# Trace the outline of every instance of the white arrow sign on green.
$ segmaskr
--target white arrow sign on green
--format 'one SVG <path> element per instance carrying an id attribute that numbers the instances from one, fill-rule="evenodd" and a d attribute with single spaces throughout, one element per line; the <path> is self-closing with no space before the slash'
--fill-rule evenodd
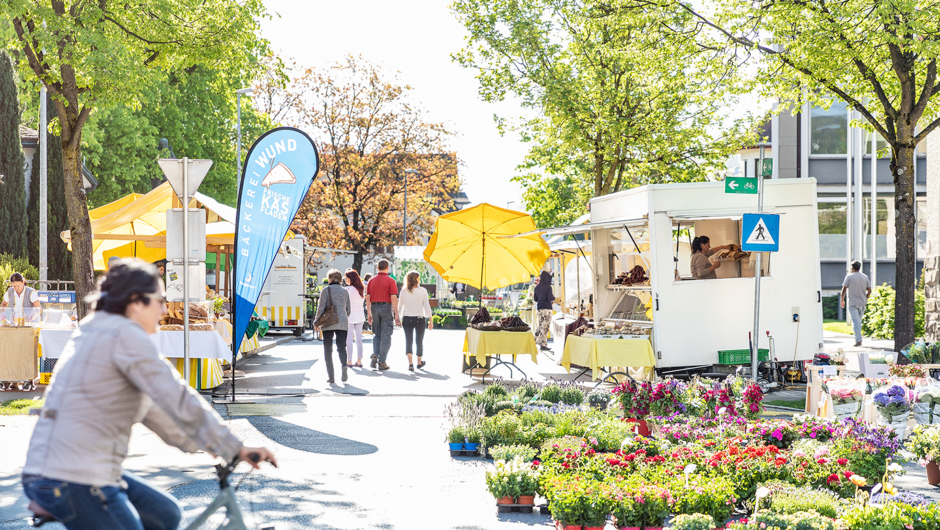
<path id="1" fill-rule="evenodd" d="M 758 183 L 756 178 L 740 177 L 726 177 L 724 181 L 725 183 L 725 193 L 752 194 L 756 194 Z"/>

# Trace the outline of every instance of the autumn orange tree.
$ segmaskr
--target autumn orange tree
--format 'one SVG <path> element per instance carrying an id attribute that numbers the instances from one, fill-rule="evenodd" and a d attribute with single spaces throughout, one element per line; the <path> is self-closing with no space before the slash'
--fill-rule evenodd
<path id="1" fill-rule="evenodd" d="M 291 69 L 290 81 L 279 85 L 275 81 L 260 88 L 259 106 L 282 124 L 296 126 L 311 134 L 320 150 L 321 164 L 320 172 L 300 208 L 292 228 L 305 236 L 311 245 L 356 251 L 352 268 L 361 270 L 363 257 L 381 248 L 402 244 L 405 185 L 407 175 L 407 242 L 416 245 L 433 227 L 434 210 L 447 211 L 452 205 L 451 194 L 459 189 L 456 154 L 449 150 L 447 141 L 452 134 L 441 124 L 427 121 L 423 112 L 410 97 L 411 87 L 400 84 L 376 65 L 360 57 L 347 56 L 344 60 L 324 69 Z"/>

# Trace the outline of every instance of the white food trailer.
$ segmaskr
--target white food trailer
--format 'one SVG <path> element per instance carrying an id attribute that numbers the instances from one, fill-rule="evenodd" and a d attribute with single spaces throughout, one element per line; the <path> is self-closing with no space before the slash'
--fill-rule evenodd
<path id="1" fill-rule="evenodd" d="M 707 235 L 713 247 L 741 243 L 742 214 L 757 212 L 757 195 L 725 194 L 723 182 L 650 185 L 596 198 L 590 201 L 590 223 L 550 230 L 546 234 L 590 233 L 590 253 L 586 255 L 594 279 L 592 293 L 581 292 L 577 298 L 594 300 L 588 309 L 596 322 L 615 321 L 618 325 L 631 324 L 637 328 L 651 328 L 651 339 L 658 372 L 671 372 L 675 368 L 706 370 L 719 362 L 719 350 L 748 350 L 748 337 L 753 328 L 756 252 L 737 260 L 727 258 L 716 271 L 719 279 L 693 280 L 689 269 L 691 237 Z M 763 213 L 780 214 L 779 252 L 763 253 L 759 348 L 768 349 L 767 330 L 775 341 L 775 357 L 783 363 L 810 359 L 823 348 L 822 317 L 815 179 L 765 179 Z M 637 285 L 615 285 L 617 277 L 636 266 L 641 264 L 650 280 Z"/>
<path id="2" fill-rule="evenodd" d="M 269 320 L 271 329 L 292 331 L 297 337 L 303 333 L 306 316 L 306 300 L 303 296 L 306 292 L 306 266 L 304 238 L 296 235 L 293 239 L 283 241 L 263 286 L 256 309 L 258 314 Z"/>

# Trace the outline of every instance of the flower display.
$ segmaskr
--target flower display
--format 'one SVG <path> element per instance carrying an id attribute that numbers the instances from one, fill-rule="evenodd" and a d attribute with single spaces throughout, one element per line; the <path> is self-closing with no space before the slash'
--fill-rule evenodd
<path id="1" fill-rule="evenodd" d="M 881 421 L 882 423 L 892 427 L 902 439 L 905 433 L 906 425 L 911 409 L 910 405 L 911 401 L 909 391 L 906 387 L 899 384 L 894 384 L 890 386 L 879 390 L 873 394 L 873 399 Z"/>

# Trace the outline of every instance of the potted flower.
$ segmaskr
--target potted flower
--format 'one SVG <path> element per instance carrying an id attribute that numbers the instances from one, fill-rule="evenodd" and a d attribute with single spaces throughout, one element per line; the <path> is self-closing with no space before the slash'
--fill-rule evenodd
<path id="1" fill-rule="evenodd" d="M 914 414 L 916 422 L 921 425 L 940 424 L 940 388 L 934 386 L 918 387 L 916 394 L 916 398 L 912 405 L 912 411 Z"/>
<path id="2" fill-rule="evenodd" d="M 676 515 L 671 521 L 671 529 L 676 530 L 714 530 L 716 526 L 714 519 L 708 515 L 697 513 L 693 514 Z"/>
<path id="3" fill-rule="evenodd" d="M 611 400 L 612 396 L 610 392 L 602 389 L 597 389 L 588 394 L 588 404 L 593 408 L 601 410 L 606 410 Z"/>
<path id="4" fill-rule="evenodd" d="M 898 434 L 899 438 L 904 438 L 906 427 L 910 412 L 910 400 L 908 394 L 908 390 L 902 385 L 898 384 L 894 384 L 876 391 L 873 397 L 875 406 L 879 413 L 879 418 L 881 423 L 889 426 Z"/>
<path id="5" fill-rule="evenodd" d="M 931 486 L 940 484 L 940 468 L 937 461 L 940 456 L 940 425 L 930 426 L 917 425 L 914 429 L 910 438 L 907 444 L 907 449 L 919 459 L 926 462 L 926 467 L 928 482 Z"/>
<path id="6" fill-rule="evenodd" d="M 466 440 L 464 444 L 464 449 L 468 451 L 478 451 L 479 444 L 481 443 L 482 435 L 480 428 L 470 428 L 466 430 Z"/>
<path id="7" fill-rule="evenodd" d="M 466 434 L 466 430 L 460 425 L 455 425 L 449 432 L 447 437 L 451 451 L 462 451 L 464 448 Z"/>
<path id="8" fill-rule="evenodd" d="M 535 496 L 538 490 L 539 484 L 539 466 L 538 462 L 532 462 L 530 463 L 521 457 L 515 457 L 521 460 L 519 462 L 529 467 L 518 474 L 519 488 L 520 493 L 516 502 L 521 505 L 535 505 Z"/>
<path id="9" fill-rule="evenodd" d="M 857 418 L 861 411 L 864 400 L 864 381 L 857 379 L 843 379 L 839 380 L 833 380 L 826 383 L 826 388 L 832 401 L 834 414 L 837 419 Z"/>
<path id="10" fill-rule="evenodd" d="M 497 504 L 514 504 L 515 500 L 520 494 L 520 484 L 517 467 L 513 462 L 496 461 L 493 468 L 486 471 L 486 482 L 488 490 L 497 500 Z"/>
<path id="11" fill-rule="evenodd" d="M 637 431 L 639 435 L 650 436 L 650 431 L 645 419 L 649 415 L 652 402 L 653 387 L 651 383 L 646 381 L 638 383 L 628 379 L 613 389 L 612 394 L 618 401 L 623 411 L 624 421 L 637 424 Z"/>

